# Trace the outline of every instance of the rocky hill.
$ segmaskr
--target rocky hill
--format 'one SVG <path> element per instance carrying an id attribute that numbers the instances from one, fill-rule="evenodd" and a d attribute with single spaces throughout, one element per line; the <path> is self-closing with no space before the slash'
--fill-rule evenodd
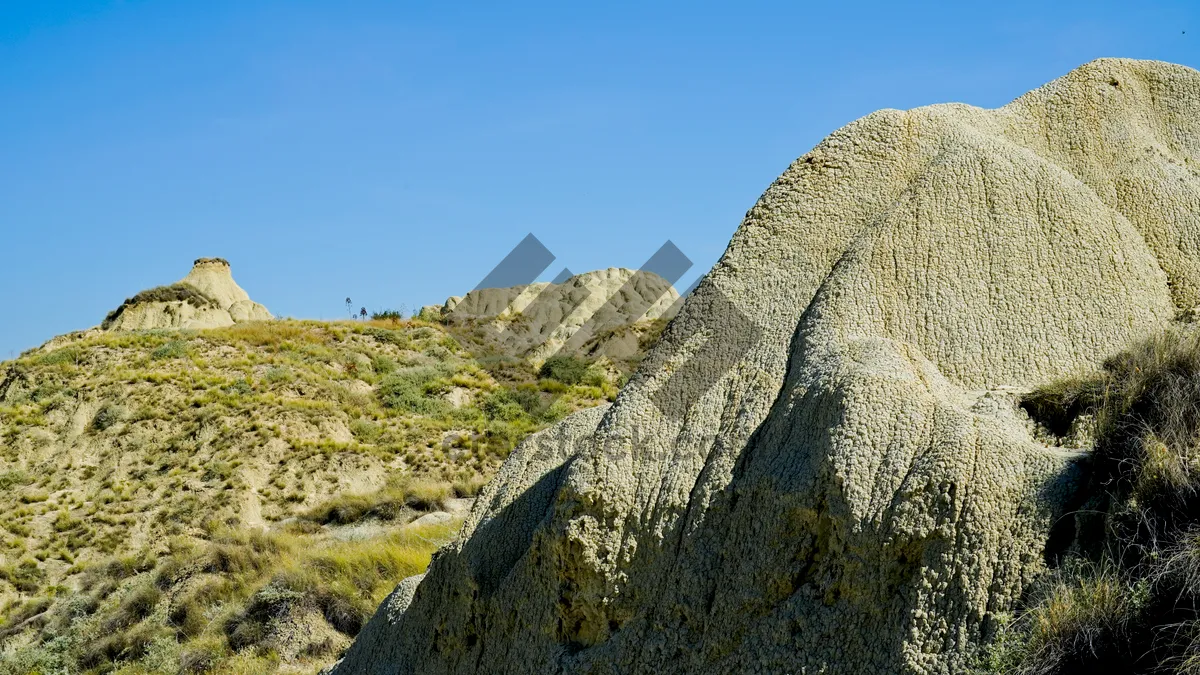
<path id="1" fill-rule="evenodd" d="M 397 580 L 424 570 L 431 553 L 455 530 L 470 501 L 519 440 L 577 410 L 609 402 L 623 374 L 611 360 L 573 357 L 536 361 L 486 348 L 445 325 L 416 320 L 326 322 L 258 319 L 269 315 L 233 283 L 227 262 L 203 258 L 180 283 L 128 299 L 100 328 L 62 336 L 0 367 L 0 673 L 146 671 L 310 672 L 336 658 Z"/>
<path id="2" fill-rule="evenodd" d="M 608 358 L 630 370 L 644 354 L 646 343 L 655 339 L 665 323 L 678 311 L 680 295 L 669 282 L 654 273 L 622 268 L 609 268 L 573 276 L 560 283 L 541 282 L 518 287 L 477 289 L 462 297 L 451 297 L 442 305 L 423 308 L 422 317 L 447 324 L 458 333 L 469 333 L 469 340 L 502 353 L 520 355 L 540 362 L 556 354 Z"/>
<path id="3" fill-rule="evenodd" d="M 837 131 L 786 169 L 748 213 L 721 260 L 698 287 L 610 408 L 579 413 L 530 438 L 511 456 L 477 502 L 460 534 L 420 577 L 401 584 L 357 640 L 335 673 L 760 673 L 951 673 L 972 671 L 1033 583 L 1075 541 L 1074 529 L 1051 528 L 1079 506 L 1088 454 L 1039 429 L 1021 406 L 1034 388 L 1098 368 L 1105 359 L 1172 325 L 1200 303 L 1200 72 L 1172 64 L 1105 59 L 1088 64 L 994 111 L 958 104 L 876 112 Z M 1092 607 L 1111 608 L 1121 586 L 1091 585 Z M 1049 620 L 1068 623 L 1087 613 L 1062 603 Z M 1076 633 L 1081 644 L 1093 644 L 1107 632 Z"/>

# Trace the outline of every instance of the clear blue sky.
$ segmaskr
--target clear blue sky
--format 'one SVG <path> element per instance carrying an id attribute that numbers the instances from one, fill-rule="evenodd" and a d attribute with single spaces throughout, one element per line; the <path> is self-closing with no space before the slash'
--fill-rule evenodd
<path id="1" fill-rule="evenodd" d="M 587 3 L 264 2 L 0 1 L 0 360 L 63 332 L 95 325 L 128 294 L 180 278 L 199 255 L 228 257 L 240 284 L 279 316 L 340 317 L 346 295 L 370 309 L 437 302 L 471 288 L 525 234 L 532 231 L 559 257 L 546 276 L 566 266 L 577 272 L 609 266 L 638 266 L 668 237 L 697 263 L 681 287 L 716 261 L 742 216 L 772 179 L 831 130 L 872 111 L 956 100 L 993 108 L 1097 56 L 1126 56 L 1200 65 L 1200 2 L 1008 2 L 924 4 L 887 2 Z"/>

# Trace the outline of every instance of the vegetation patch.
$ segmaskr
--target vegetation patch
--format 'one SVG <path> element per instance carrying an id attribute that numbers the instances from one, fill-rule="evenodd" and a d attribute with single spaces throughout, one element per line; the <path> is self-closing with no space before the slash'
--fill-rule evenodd
<path id="1" fill-rule="evenodd" d="M 422 570 L 429 553 L 445 538 L 405 539 L 409 521 L 458 497 L 474 497 L 517 443 L 562 416 L 615 397 L 617 380 L 595 360 L 579 359 L 585 373 L 576 385 L 544 376 L 526 359 L 490 353 L 441 324 L 387 318 L 377 321 L 329 322 L 283 320 L 245 323 L 217 329 L 88 332 L 60 338 L 54 351 L 30 351 L 3 367 L 4 399 L 0 407 L 0 624 L 1 674 L 39 672 L 267 672 L 325 666 L 399 578 Z M 278 631 L 314 615 L 329 629 L 302 653 L 287 650 Z M 380 490 L 361 490 L 364 477 L 384 482 Z"/>
<path id="2" fill-rule="evenodd" d="M 331 635 L 341 635 L 343 645 L 359 631 L 380 602 L 401 579 L 426 569 L 433 551 L 450 537 L 457 523 L 394 530 L 369 539 L 337 541 L 321 531 L 308 534 L 238 530 L 216 530 L 205 540 L 173 539 L 166 554 L 115 558 L 87 569 L 79 591 L 44 597 L 8 608 L 0 637 L 35 630 L 36 639 L 0 658 L 0 675 L 61 672 L 275 672 L 291 619 L 313 614 L 326 621 Z M 329 662 L 331 643 L 314 640 L 298 658 L 316 666 Z"/>
<path id="3" fill-rule="evenodd" d="M 108 313 L 100 326 L 105 329 L 109 328 L 129 307 L 141 304 L 155 302 L 184 302 L 198 308 L 218 307 L 216 302 L 188 284 L 178 283 L 144 290 L 132 297 L 125 300 L 120 306 Z"/>
<path id="4" fill-rule="evenodd" d="M 1027 398 L 1026 408 L 1048 428 L 1062 431 L 1070 426 L 1073 415 L 1091 415 L 1096 444 L 1087 461 L 1088 479 L 1079 506 L 1073 513 L 1074 542 L 1057 557 L 1057 569 L 1040 582 L 986 657 L 990 671 L 1029 674 L 1092 672 L 1151 673 L 1192 673 L 1200 663 L 1200 449 L 1200 334 L 1192 330 L 1170 330 L 1108 360 L 1098 375 L 1053 384 Z"/>

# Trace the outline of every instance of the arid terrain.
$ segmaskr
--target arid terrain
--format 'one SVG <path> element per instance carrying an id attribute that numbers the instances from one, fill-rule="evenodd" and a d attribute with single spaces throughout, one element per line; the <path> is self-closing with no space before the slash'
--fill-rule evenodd
<path id="1" fill-rule="evenodd" d="M 312 672 L 338 655 L 399 580 L 424 570 L 433 551 L 451 537 L 478 490 L 522 438 L 576 411 L 610 401 L 662 323 L 649 320 L 602 328 L 603 335 L 572 353 L 537 359 L 509 353 L 494 338 L 493 317 L 479 315 L 455 321 L 392 318 L 368 321 L 232 320 L 185 278 L 181 285 L 143 293 L 123 303 L 102 328 L 65 335 L 0 366 L 0 587 L 4 673 L 113 672 Z M 620 344 L 618 360 L 596 353 L 607 343 Z M 197 262 L 197 268 L 216 268 L 228 278 L 228 263 Z"/>

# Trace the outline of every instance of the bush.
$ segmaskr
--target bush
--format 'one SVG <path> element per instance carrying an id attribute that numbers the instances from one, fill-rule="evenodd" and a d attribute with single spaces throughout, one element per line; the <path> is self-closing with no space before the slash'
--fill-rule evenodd
<path id="1" fill-rule="evenodd" d="M 251 394 L 253 390 L 251 383 L 244 377 L 236 380 L 225 387 L 225 391 L 232 395 L 243 396 Z"/>
<path id="2" fill-rule="evenodd" d="M 457 480 L 452 483 L 452 489 L 456 497 L 461 498 L 468 498 L 477 496 L 482 489 L 487 484 L 487 480 L 481 476 L 476 475 Z"/>
<path id="3" fill-rule="evenodd" d="M 34 480 L 26 472 L 19 470 L 10 470 L 0 474 L 0 491 L 6 491 L 12 489 L 13 487 L 27 485 Z"/>
<path id="4" fill-rule="evenodd" d="M 323 503 L 303 514 L 303 518 L 325 525 L 344 525 L 354 523 L 366 518 L 370 514 L 384 520 L 392 520 L 396 514 L 386 506 L 393 504 L 401 505 L 403 500 L 375 499 L 371 496 L 363 495 L 345 494 L 336 497 Z"/>
<path id="5" fill-rule="evenodd" d="M 405 332 L 372 326 L 369 326 L 361 329 L 362 334 L 370 336 L 381 342 L 395 345 L 401 348 L 408 348 L 411 344 L 411 339 Z"/>
<path id="6" fill-rule="evenodd" d="M 36 561 L 27 558 L 19 562 L 16 566 L 6 567 L 0 567 L 0 577 L 12 584 L 19 591 L 25 593 L 32 593 L 38 591 L 45 575 L 38 565 Z"/>
<path id="7" fill-rule="evenodd" d="M 179 340 L 172 340 L 158 347 L 151 352 L 151 357 L 156 360 L 162 360 L 180 358 L 187 356 L 188 350 L 186 343 Z"/>
<path id="8" fill-rule="evenodd" d="M 399 322 L 404 319 L 404 315 L 401 311 L 389 309 L 371 313 L 371 319 L 373 320 Z"/>
<path id="9" fill-rule="evenodd" d="M 161 591 L 151 583 L 143 583 L 129 590 L 123 598 L 117 610 L 108 622 L 109 631 L 130 626 L 139 622 L 146 618 L 154 609 L 161 597 Z"/>
<path id="10" fill-rule="evenodd" d="M 527 413 L 517 400 L 511 389 L 503 388 L 492 392 L 481 402 L 480 407 L 486 417 L 491 420 L 512 422 L 526 417 Z"/>
<path id="11" fill-rule="evenodd" d="M 542 365 L 538 372 L 539 377 L 553 379 L 568 385 L 580 384 L 587 373 L 588 363 L 581 358 L 571 355 L 555 355 L 547 359 Z"/>
<path id="12" fill-rule="evenodd" d="M 349 426 L 351 432 L 360 443 L 368 444 L 372 444 L 379 440 L 383 432 L 382 428 L 378 425 L 367 420 L 357 419 L 351 422 Z"/>
<path id="13" fill-rule="evenodd" d="M 1054 383 L 1030 394 L 1021 405 L 1045 426 L 1056 433 L 1072 427 L 1083 414 L 1093 415 L 1095 446 L 1087 461 L 1088 479 L 1066 526 L 1074 526 L 1072 547 L 1057 545 L 1068 552 L 1048 591 L 1036 596 L 1014 623 L 1016 638 L 1003 640 L 1004 651 L 1017 654 L 1009 668 L 1017 673 L 1116 672 L 1190 672 L 1197 663 L 1200 629 L 1200 424 L 1200 332 L 1170 330 L 1107 360 L 1100 374 Z M 1158 671 L 1158 666 L 1168 664 L 1185 670 Z"/>
<path id="14" fill-rule="evenodd" d="M 348 494 L 340 495 L 321 504 L 301 516 L 305 519 L 325 525 L 347 525 L 369 518 L 388 521 L 396 519 L 407 509 L 418 511 L 430 511 L 443 509 L 453 490 L 449 484 L 424 480 L 407 480 L 369 494 Z"/>
<path id="15" fill-rule="evenodd" d="M 179 672 L 184 674 L 201 673 L 206 673 L 214 669 L 217 661 L 221 655 L 221 649 L 216 645 L 209 644 L 184 650 L 180 657 Z"/>
<path id="16" fill-rule="evenodd" d="M 279 366 L 272 366 L 265 371 L 264 376 L 264 380 L 272 384 L 289 382 L 295 379 L 295 376 L 288 368 Z"/>
<path id="17" fill-rule="evenodd" d="M 395 360 L 385 355 L 377 355 L 372 360 L 372 368 L 374 372 L 380 375 L 386 375 L 395 371 L 400 366 Z"/>
<path id="18" fill-rule="evenodd" d="M 207 625 L 206 612 L 213 606 L 232 595 L 233 585 L 228 579 L 211 577 L 195 584 L 190 591 L 183 596 L 175 598 L 168 609 L 167 617 L 168 625 L 172 626 L 184 637 L 194 637 L 200 634 Z"/>
<path id="19" fill-rule="evenodd" d="M 117 405 L 111 404 L 105 404 L 96 413 L 91 423 L 91 429 L 98 431 L 103 431 L 109 428 L 118 422 L 124 416 L 125 412 L 123 408 Z"/>
<path id="20" fill-rule="evenodd" d="M 1020 628 L 1028 633 L 1023 642 L 1008 646 L 1013 652 L 1001 658 L 1007 664 L 1020 664 L 1016 670 L 1022 673 L 1047 673 L 1072 672 L 1089 664 L 1106 663 L 1123 672 L 1135 672 L 1131 656 L 1121 646 L 1127 642 L 1131 625 L 1146 597 L 1146 586 L 1133 587 L 1114 570 L 1100 570 L 1087 564 L 1063 573 L 1054 574 L 1038 593 L 1034 607 L 1022 616 Z"/>
<path id="21" fill-rule="evenodd" d="M 80 362 L 81 355 L 80 351 L 74 347 L 64 347 L 42 355 L 38 357 L 37 362 L 40 365 L 76 364 Z"/>
<path id="22" fill-rule="evenodd" d="M 442 412 L 446 407 L 445 402 L 431 395 L 430 387 L 436 389 L 436 382 L 447 372 L 443 369 L 432 367 L 409 367 L 394 372 L 384 377 L 377 389 L 377 394 L 382 405 L 391 409 L 425 415 L 432 415 Z"/>

